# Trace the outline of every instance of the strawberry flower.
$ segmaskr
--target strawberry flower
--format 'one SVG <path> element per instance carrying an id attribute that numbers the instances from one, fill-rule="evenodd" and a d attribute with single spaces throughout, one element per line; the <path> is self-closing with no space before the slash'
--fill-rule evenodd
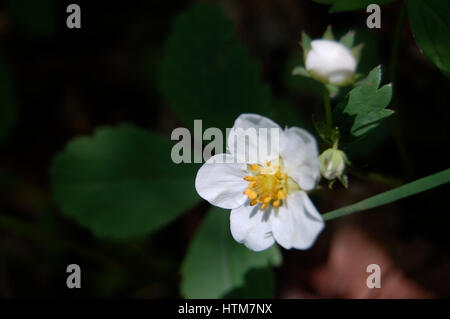
<path id="1" fill-rule="evenodd" d="M 309 198 L 306 192 L 314 189 L 320 177 L 320 169 L 316 139 L 309 133 L 297 127 L 283 129 L 270 119 L 256 114 L 243 114 L 236 119 L 227 141 L 227 153 L 214 155 L 199 170 L 196 177 L 195 186 L 199 195 L 213 205 L 226 209 L 231 209 L 230 224 L 232 236 L 237 242 L 245 244 L 250 250 L 261 251 L 270 247 L 276 242 L 286 249 L 309 249 L 324 226 L 323 219 Z M 244 147 L 235 141 L 245 141 L 245 134 L 250 130 L 255 130 L 258 139 L 246 143 Z M 261 147 L 268 148 L 260 137 L 268 137 L 271 141 L 275 134 L 278 141 L 272 144 L 269 152 L 261 153 Z M 269 130 L 266 136 L 262 136 L 261 129 Z"/>

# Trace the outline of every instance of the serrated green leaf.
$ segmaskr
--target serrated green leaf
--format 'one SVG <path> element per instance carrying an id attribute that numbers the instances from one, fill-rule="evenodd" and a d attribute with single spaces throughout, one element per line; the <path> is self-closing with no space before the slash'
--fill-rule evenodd
<path id="1" fill-rule="evenodd" d="M 447 76 L 450 77 L 450 2 L 447 0 L 436 0 L 430 1 L 418 0 L 408 1 L 408 15 L 412 31 L 418 45 L 429 59 Z"/>
<path id="2" fill-rule="evenodd" d="M 116 128 L 99 128 L 92 137 L 79 137 L 71 141 L 62 152 L 55 157 L 51 169 L 51 176 L 54 199 L 59 206 L 63 214 L 72 218 L 99 237 L 121 240 L 150 234 L 167 224 L 196 203 L 198 199 L 194 187 L 194 180 L 197 166 L 190 164 L 174 164 L 171 159 L 172 142 L 165 138 L 130 125 L 123 125 Z"/>
<path id="3" fill-rule="evenodd" d="M 347 11 L 360 10 L 365 9 L 368 5 L 372 4 L 385 5 L 397 0 L 312 0 L 318 3 L 331 5 L 330 12 L 340 12 Z M 414 1 L 416 0 L 411 0 Z"/>
<path id="4" fill-rule="evenodd" d="M 245 281 L 245 275 L 252 269 L 256 269 L 269 266 L 275 266 L 281 264 L 281 254 L 277 245 L 261 252 L 254 252 L 250 250 L 243 245 L 236 242 L 232 237 L 230 230 L 230 211 L 217 208 L 212 208 L 203 222 L 192 240 L 181 268 L 182 277 L 181 290 L 182 294 L 187 298 L 218 298 L 222 297 L 233 290 L 244 285 Z"/>
<path id="5" fill-rule="evenodd" d="M 333 211 L 322 215 L 324 220 L 329 220 L 380 206 L 414 195 L 450 182 L 450 169 L 448 169 L 443 171 L 420 179 L 380 194 L 374 196 L 359 202 Z"/>
<path id="6" fill-rule="evenodd" d="M 7 138 L 11 131 L 16 121 L 18 111 L 14 96 L 13 97 L 12 86 L 10 75 L 6 65 L 2 58 L 0 58 L 0 144 Z"/>
<path id="7" fill-rule="evenodd" d="M 356 138 L 363 136 L 372 129 L 378 126 L 380 122 L 393 114 L 392 110 L 386 109 L 390 102 L 392 97 L 392 88 L 390 84 L 385 85 L 379 88 L 381 80 L 381 67 L 376 67 L 371 71 L 367 77 L 357 83 L 356 87 L 350 91 L 345 101 L 337 106 L 333 113 L 335 123 L 341 129 L 341 133 L 344 132 L 344 136 Z"/>
<path id="8" fill-rule="evenodd" d="M 223 15 L 222 11 L 217 5 L 195 5 L 176 19 L 173 31 L 168 41 L 162 65 L 161 89 L 167 101 L 178 117 L 188 126 L 192 127 L 194 119 L 203 119 L 203 125 L 207 127 L 218 127 L 223 129 L 229 126 L 241 113 L 248 112 L 267 114 L 270 106 L 270 92 L 268 86 L 261 83 L 259 65 L 251 59 L 247 48 L 238 41 L 231 21 Z"/>

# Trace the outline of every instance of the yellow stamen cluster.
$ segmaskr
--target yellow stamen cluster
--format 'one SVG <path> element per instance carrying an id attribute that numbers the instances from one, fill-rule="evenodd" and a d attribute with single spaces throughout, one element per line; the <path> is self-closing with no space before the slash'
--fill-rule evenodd
<path id="1" fill-rule="evenodd" d="M 251 200 L 250 205 L 253 206 L 261 203 L 260 209 L 261 211 L 268 207 L 271 203 L 274 208 L 278 208 L 282 204 L 282 200 L 286 198 L 287 194 L 287 185 L 288 175 L 282 173 L 279 166 L 271 166 L 271 162 L 267 162 L 266 167 L 256 164 L 248 165 L 253 175 L 245 176 L 244 179 L 249 182 L 249 187 L 243 192 Z"/>

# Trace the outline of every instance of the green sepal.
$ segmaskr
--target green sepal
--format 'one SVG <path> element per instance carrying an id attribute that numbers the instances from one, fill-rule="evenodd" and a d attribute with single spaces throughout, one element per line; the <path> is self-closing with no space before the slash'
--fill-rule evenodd
<path id="1" fill-rule="evenodd" d="M 352 48 L 351 51 L 357 62 L 361 61 L 360 60 L 362 50 L 364 45 L 362 43 Z"/>
<path id="2" fill-rule="evenodd" d="M 304 58 L 306 61 L 306 57 L 309 51 L 312 49 L 311 45 L 311 41 L 312 41 L 310 37 L 304 32 L 302 32 L 302 35 L 300 45 L 301 46 L 303 50 Z"/>
<path id="3" fill-rule="evenodd" d="M 330 181 L 329 180 L 328 185 L 329 189 L 332 189 L 334 184 L 335 184 L 336 180 L 337 179 L 334 179 Z"/>
<path id="4" fill-rule="evenodd" d="M 306 77 L 311 78 L 311 76 L 305 68 L 301 66 L 296 66 L 292 71 L 292 75 L 298 75 Z"/>
<path id="5" fill-rule="evenodd" d="M 352 50 L 353 48 L 354 43 L 355 33 L 352 29 L 345 34 L 345 35 L 340 38 L 339 42 L 343 45 L 347 47 L 348 49 Z"/>
<path id="6" fill-rule="evenodd" d="M 322 36 L 323 39 L 328 40 L 334 41 L 335 39 L 332 29 L 332 26 L 330 25 L 329 24 L 323 35 Z"/>
<path id="7" fill-rule="evenodd" d="M 342 175 L 338 177 L 338 178 L 342 185 L 347 189 L 348 187 L 348 176 L 345 174 Z"/>
<path id="8" fill-rule="evenodd" d="M 322 121 L 317 121 L 313 115 L 312 121 L 315 128 L 319 136 L 323 141 L 331 146 L 336 144 L 339 140 L 340 136 L 339 129 L 338 127 L 334 127 L 330 129 L 326 123 Z"/>
<path id="9" fill-rule="evenodd" d="M 340 88 L 339 86 L 330 84 L 326 84 L 326 87 L 329 93 L 329 95 L 331 98 L 335 98 L 339 93 Z"/>

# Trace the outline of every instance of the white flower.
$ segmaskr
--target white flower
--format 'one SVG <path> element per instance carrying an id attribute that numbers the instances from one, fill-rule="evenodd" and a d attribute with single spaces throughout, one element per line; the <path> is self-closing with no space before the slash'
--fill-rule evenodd
<path id="1" fill-rule="evenodd" d="M 313 136 L 303 129 L 296 127 L 287 128 L 283 131 L 278 125 L 269 119 L 256 114 L 243 114 L 236 119 L 232 132 L 236 133 L 238 140 L 243 132 L 239 132 L 238 128 L 255 128 L 257 132 L 259 128 L 275 128 L 279 133 L 279 153 L 277 158 L 273 158 L 273 151 L 265 158 L 258 158 L 258 163 L 244 163 L 236 159 L 244 157 L 242 147 L 234 151 L 233 141 L 229 138 L 227 148 L 229 153 L 216 155 L 211 158 L 199 169 L 195 183 L 197 191 L 201 197 L 216 206 L 227 209 L 232 209 L 230 217 L 231 233 L 235 240 L 246 245 L 250 250 L 259 251 L 269 248 L 275 241 L 285 248 L 309 249 L 324 226 L 323 219 L 310 200 L 306 192 L 315 188 L 320 175 L 317 145 Z M 250 143 L 248 152 L 257 152 L 257 145 Z M 227 163 L 216 163 L 224 158 Z"/>
<path id="2" fill-rule="evenodd" d="M 355 57 L 347 47 L 336 41 L 320 39 L 311 41 L 311 49 L 307 53 L 305 61 L 306 70 L 314 77 L 328 84 L 341 85 L 345 85 L 352 81 L 357 65 L 357 61 Z"/>

